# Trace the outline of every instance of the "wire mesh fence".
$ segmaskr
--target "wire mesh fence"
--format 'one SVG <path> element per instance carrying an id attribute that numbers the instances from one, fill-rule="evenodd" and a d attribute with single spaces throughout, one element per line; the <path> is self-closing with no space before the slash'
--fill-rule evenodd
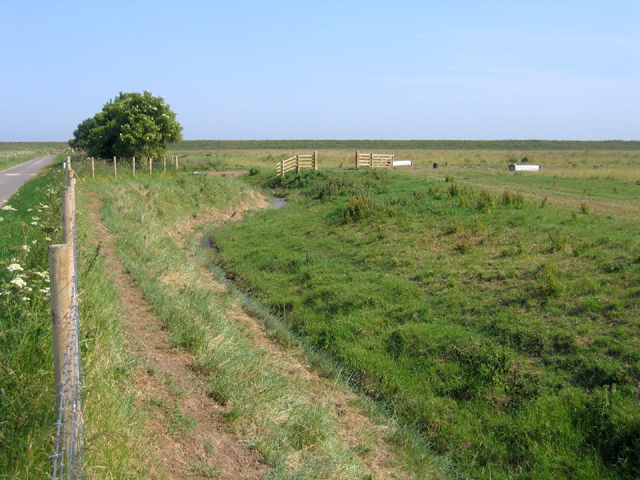
<path id="1" fill-rule="evenodd" d="M 84 441 L 83 436 L 81 366 L 79 343 L 79 322 L 77 240 L 75 198 L 75 179 L 67 156 L 67 187 L 63 199 L 63 245 L 53 245 L 49 247 L 54 355 L 54 364 L 56 383 L 57 421 L 54 425 L 56 430 L 55 452 L 51 457 L 53 464 L 51 480 L 73 480 L 82 478 Z"/>

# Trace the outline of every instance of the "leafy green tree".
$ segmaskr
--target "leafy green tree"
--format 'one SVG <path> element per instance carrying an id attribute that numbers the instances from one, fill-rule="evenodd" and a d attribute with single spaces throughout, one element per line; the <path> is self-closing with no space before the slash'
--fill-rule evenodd
<path id="1" fill-rule="evenodd" d="M 87 150 L 87 141 L 89 133 L 94 125 L 94 117 L 83 120 L 83 122 L 78 125 L 77 129 L 73 132 L 74 138 L 69 141 L 69 145 L 73 148 L 83 150 Z"/>
<path id="2" fill-rule="evenodd" d="M 164 101 L 163 97 L 153 96 L 148 90 L 141 93 L 120 93 L 116 98 L 105 104 L 102 110 L 93 117 L 82 122 L 74 132 L 74 139 L 68 141 L 71 147 L 84 149 L 90 155 L 100 158 L 122 157 L 157 158 L 165 154 L 167 145 L 182 140 L 182 126 L 175 120 L 176 115 Z"/>

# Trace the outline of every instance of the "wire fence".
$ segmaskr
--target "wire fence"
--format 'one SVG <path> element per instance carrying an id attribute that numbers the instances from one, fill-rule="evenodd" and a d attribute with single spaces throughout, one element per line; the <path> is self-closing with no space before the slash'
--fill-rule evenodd
<path id="1" fill-rule="evenodd" d="M 53 464 L 51 480 L 73 480 L 82 478 L 84 441 L 83 436 L 81 366 L 79 343 L 79 323 L 77 241 L 75 197 L 75 180 L 69 157 L 67 157 L 67 187 L 63 195 L 63 245 L 50 245 L 49 252 L 54 353 L 54 366 L 56 382 L 57 419 L 54 425 L 56 429 L 55 452 L 51 457 Z"/>

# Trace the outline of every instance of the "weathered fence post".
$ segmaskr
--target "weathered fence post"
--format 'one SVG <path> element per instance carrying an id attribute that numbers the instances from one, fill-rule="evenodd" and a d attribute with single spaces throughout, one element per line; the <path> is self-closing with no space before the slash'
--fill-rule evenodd
<path id="1" fill-rule="evenodd" d="M 95 174 L 94 161 L 94 157 L 91 157 L 91 164 L 92 178 L 95 178 Z"/>
<path id="2" fill-rule="evenodd" d="M 71 161 L 70 157 L 67 157 L 67 164 L 66 162 L 67 168 L 66 172 L 67 180 L 67 188 L 74 189 L 76 180 L 74 176 L 74 172 L 72 168 L 71 167 Z"/>
<path id="3" fill-rule="evenodd" d="M 163 156 L 163 165 L 164 173 L 166 173 L 166 156 Z"/>
<path id="4" fill-rule="evenodd" d="M 285 172 L 285 161 L 286 160 L 282 159 L 281 164 L 281 176 L 283 176 L 284 178 Z"/>
<path id="5" fill-rule="evenodd" d="M 318 152 L 316 151 L 314 151 L 313 162 L 315 171 L 316 170 L 318 170 Z"/>
<path id="6" fill-rule="evenodd" d="M 136 168 L 135 161 L 136 161 L 135 157 L 136 156 L 132 157 L 132 171 L 134 177 L 136 174 Z"/>
<path id="7" fill-rule="evenodd" d="M 359 153 L 360 152 L 356 151 L 355 156 L 355 167 L 357 171 L 359 168 Z"/>
<path id="8" fill-rule="evenodd" d="M 68 367 L 65 351 L 68 340 L 71 336 L 72 318 L 71 314 L 74 270 L 73 262 L 74 258 L 72 245 L 49 245 L 50 287 L 50 297 L 52 312 L 53 342 L 55 385 L 56 397 L 59 408 L 63 399 L 63 370 Z"/>
<path id="9" fill-rule="evenodd" d="M 117 178 L 117 159 L 115 155 L 113 158 L 114 173 L 114 177 Z"/>
<path id="10" fill-rule="evenodd" d="M 74 188 L 67 187 L 62 194 L 62 224 L 63 242 L 73 247 L 75 240 L 75 195 Z"/>
<path id="11" fill-rule="evenodd" d="M 299 155 L 296 155 L 296 173 L 300 174 L 300 164 Z"/>
<path id="12" fill-rule="evenodd" d="M 179 167 L 178 157 L 176 154 L 175 159 L 175 165 L 177 171 Z"/>

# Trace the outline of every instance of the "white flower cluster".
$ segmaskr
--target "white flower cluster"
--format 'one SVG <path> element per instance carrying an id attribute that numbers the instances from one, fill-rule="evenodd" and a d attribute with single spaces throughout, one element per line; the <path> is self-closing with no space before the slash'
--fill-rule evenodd
<path id="1" fill-rule="evenodd" d="M 19 288 L 23 288 L 27 286 L 27 283 L 19 276 L 17 276 L 11 280 L 10 283 L 18 287 Z"/>
<path id="2" fill-rule="evenodd" d="M 9 211 L 16 211 L 18 210 L 14 208 L 10 205 L 4 205 L 2 208 L 2 210 Z"/>

